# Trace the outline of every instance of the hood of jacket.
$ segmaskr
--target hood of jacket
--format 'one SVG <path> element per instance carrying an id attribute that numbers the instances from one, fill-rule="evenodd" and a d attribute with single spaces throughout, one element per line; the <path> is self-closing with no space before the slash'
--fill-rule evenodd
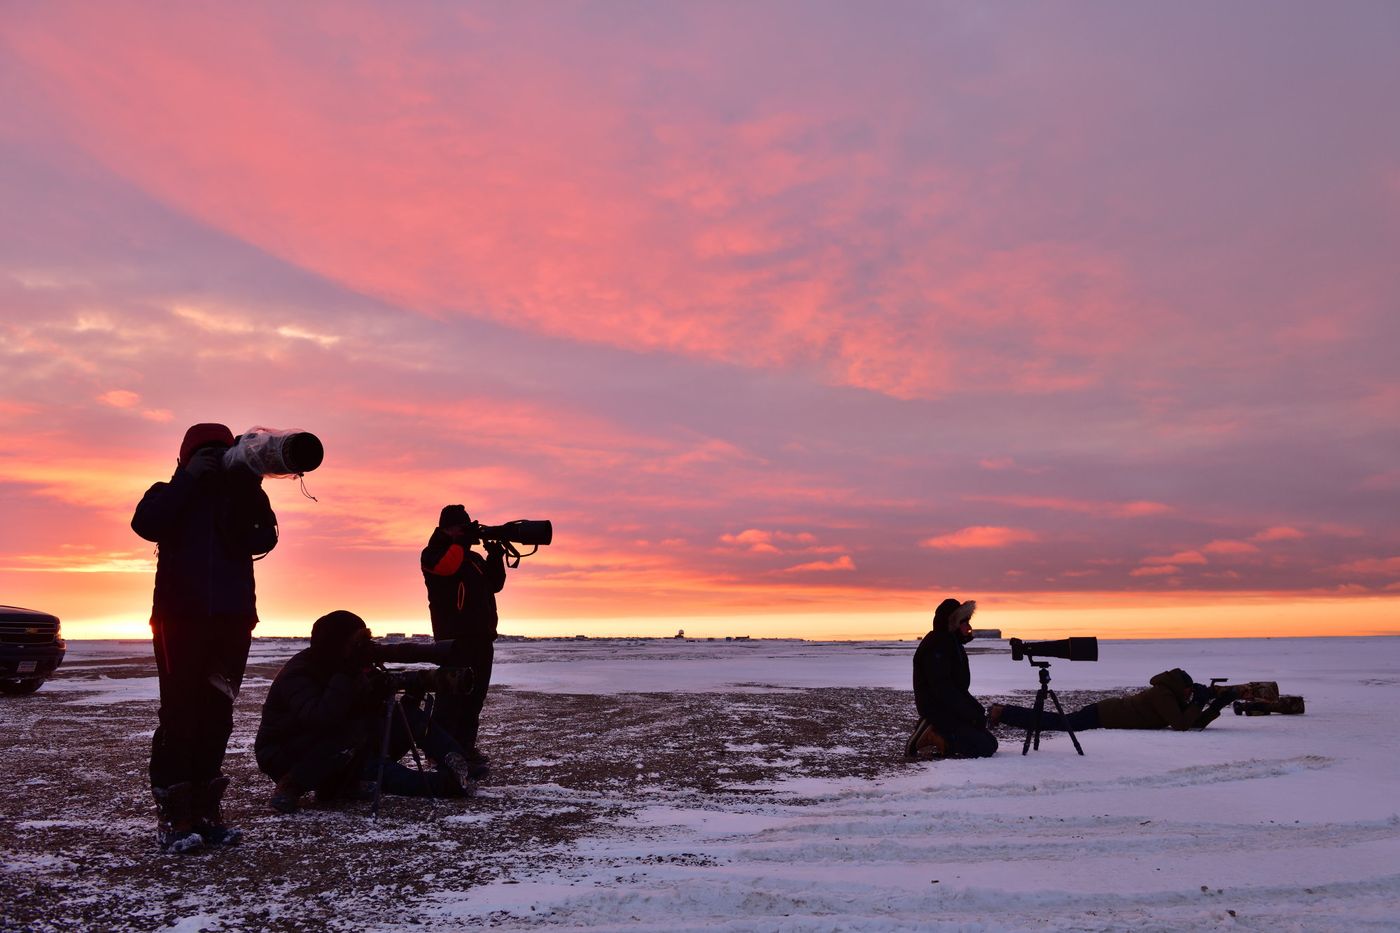
<path id="1" fill-rule="evenodd" d="M 1193 687 L 1190 675 L 1178 668 L 1158 673 L 1150 679 L 1150 686 L 1168 688 L 1183 705 L 1190 701 Z"/>

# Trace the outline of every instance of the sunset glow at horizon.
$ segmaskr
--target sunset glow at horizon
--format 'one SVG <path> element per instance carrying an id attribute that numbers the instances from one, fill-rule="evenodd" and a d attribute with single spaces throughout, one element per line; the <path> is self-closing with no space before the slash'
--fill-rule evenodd
<path id="1" fill-rule="evenodd" d="M 257 568 L 261 635 L 300 635 L 332 608 L 359 612 L 378 634 L 429 630 L 418 556 L 444 504 L 461 502 L 479 520 L 552 519 L 556 541 L 512 570 L 499 603 L 509 634 L 917 638 L 943 596 L 978 599 L 977 626 L 1028 636 L 1197 637 L 1400 633 L 1400 108 L 1400 7 L 1385 4 L 961 5 L 934 3 L 703 3 L 173 5 L 13 4 L 0 26 L 0 499 L 0 601 L 58 614 L 69 637 L 143 637 L 149 612 L 155 553 L 128 525 L 145 488 L 170 476 L 185 427 L 205 421 L 313 430 L 326 444 L 326 463 L 304 481 L 266 480 L 282 542 Z"/>

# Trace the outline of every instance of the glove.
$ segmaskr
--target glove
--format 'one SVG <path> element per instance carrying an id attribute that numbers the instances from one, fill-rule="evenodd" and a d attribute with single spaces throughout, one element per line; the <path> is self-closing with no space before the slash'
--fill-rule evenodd
<path id="1" fill-rule="evenodd" d="M 216 447 L 205 447 L 193 453 L 183 468 L 193 479 L 198 479 L 204 476 L 222 469 L 223 451 Z"/>
<path id="2" fill-rule="evenodd" d="M 463 695 L 471 692 L 474 681 L 473 671 L 467 667 L 443 667 L 434 672 L 435 689 L 439 692 Z"/>
<path id="3" fill-rule="evenodd" d="M 506 551 L 505 545 L 499 541 L 491 540 L 485 542 L 483 545 L 488 557 L 494 557 L 499 555 L 503 555 Z"/>

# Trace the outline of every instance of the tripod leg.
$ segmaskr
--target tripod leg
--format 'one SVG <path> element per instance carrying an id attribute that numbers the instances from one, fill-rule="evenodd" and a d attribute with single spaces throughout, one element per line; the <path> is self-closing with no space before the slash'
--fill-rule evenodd
<path id="1" fill-rule="evenodd" d="M 1048 690 L 1049 695 L 1053 701 L 1054 705 L 1065 725 L 1066 730 L 1068 733 L 1078 754 L 1082 756 L 1085 754 L 1073 729 L 1069 726 L 1068 719 L 1065 715 L 1057 696 L 1053 690 Z"/>
<path id="2" fill-rule="evenodd" d="M 431 782 L 423 765 L 418 744 L 407 715 L 401 704 L 394 703 L 398 710 L 400 719 L 409 738 L 411 753 L 424 784 L 425 796 L 429 798 L 433 796 Z"/>
<path id="3" fill-rule="evenodd" d="M 1034 748 L 1038 751 L 1041 728 L 1041 723 L 1044 705 L 1046 687 L 1042 686 L 1035 699 L 1033 706 L 1031 725 L 1027 728 L 1022 755 L 1027 755 L 1034 742 Z"/>
<path id="4" fill-rule="evenodd" d="M 371 809 L 371 816 L 377 818 L 382 797 L 382 790 L 394 710 L 396 703 L 396 696 L 391 695 L 386 703 L 386 710 L 381 739 L 377 776 Z"/>

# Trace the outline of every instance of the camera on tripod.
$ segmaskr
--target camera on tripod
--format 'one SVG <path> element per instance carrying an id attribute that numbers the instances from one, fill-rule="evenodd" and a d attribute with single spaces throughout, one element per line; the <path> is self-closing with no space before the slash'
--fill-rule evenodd
<path id="1" fill-rule="evenodd" d="M 1013 660 L 1018 661 L 1028 657 L 1035 664 L 1034 657 L 1067 659 L 1073 661 L 1098 661 L 1098 646 L 1096 637 L 1073 637 L 1058 640 L 1026 642 L 1018 638 L 1009 639 Z"/>
<path id="2" fill-rule="evenodd" d="M 390 643 L 372 641 L 368 652 L 370 660 L 378 669 L 375 681 L 381 692 L 388 696 L 401 691 L 420 696 L 427 692 L 465 694 L 471 692 L 475 673 L 466 665 L 464 654 L 465 645 L 454 640 L 444 640 L 432 644 Z M 433 664 L 440 666 L 429 670 L 391 670 L 384 667 L 384 663 Z"/>
<path id="3" fill-rule="evenodd" d="M 1098 661 L 1097 638 L 1092 636 L 1033 642 L 1027 642 L 1017 638 L 1009 639 L 1013 660 L 1025 660 L 1038 669 L 1039 685 L 1032 711 L 1032 721 L 1027 730 L 1022 752 L 1025 756 L 1033 746 L 1038 751 L 1046 699 L 1050 700 L 1063 719 L 1064 712 L 1057 695 L 1050 687 L 1049 661 L 1035 658 L 1057 658 L 1075 661 Z M 1084 756 L 1084 751 L 1073 729 L 1066 729 L 1078 755 Z"/>

